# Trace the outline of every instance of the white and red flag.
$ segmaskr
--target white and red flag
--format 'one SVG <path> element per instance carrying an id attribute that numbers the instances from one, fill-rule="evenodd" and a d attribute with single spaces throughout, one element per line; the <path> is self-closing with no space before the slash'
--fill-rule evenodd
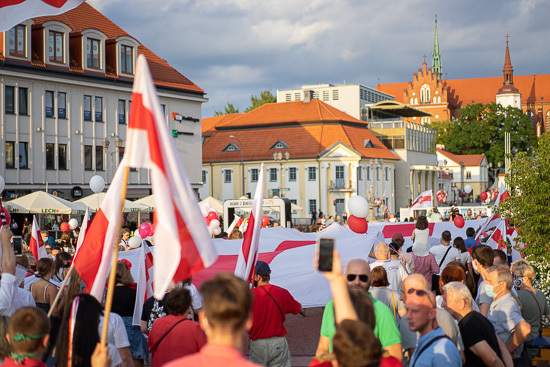
<path id="1" fill-rule="evenodd" d="M 127 164 L 132 167 L 149 169 L 154 197 L 155 251 L 155 261 L 154 274 L 155 284 L 154 293 L 157 298 L 161 299 L 172 282 L 180 282 L 214 263 L 217 258 L 217 254 L 199 207 L 196 194 L 192 189 L 185 172 L 172 136 L 169 132 L 145 57 L 141 54 L 138 58 L 133 90 L 132 103 L 127 133 L 127 142 L 124 159 L 128 159 Z"/>
<path id="2" fill-rule="evenodd" d="M 264 165 L 262 163 L 253 201 L 252 208 L 248 222 L 247 229 L 244 236 L 242 246 L 238 256 L 234 274 L 246 281 L 250 282 L 252 278 L 258 254 L 263 208 L 264 176 Z"/>
<path id="3" fill-rule="evenodd" d="M 489 246 L 494 249 L 505 249 L 507 245 L 507 240 L 506 227 L 505 220 L 501 219 L 500 223 L 499 223 L 486 243 Z"/>
<path id="4" fill-rule="evenodd" d="M 0 32 L 6 31 L 24 21 L 31 18 L 50 15 L 58 15 L 68 11 L 78 6 L 84 2 L 84 0 L 0 0 Z"/>
<path id="5" fill-rule="evenodd" d="M 33 216 L 33 220 L 32 229 L 29 247 L 32 252 L 34 257 L 38 260 L 47 257 L 47 252 L 36 220 L 36 216 Z"/>
<path id="6" fill-rule="evenodd" d="M 411 209 L 427 209 L 432 208 L 433 204 L 432 205 L 433 197 L 432 190 L 428 190 L 428 191 L 423 192 L 415 199 L 410 208 Z"/>
<path id="7" fill-rule="evenodd" d="M 89 206 L 86 210 L 81 226 L 79 234 L 77 241 L 75 253 L 74 257 L 76 257 L 77 253 L 83 242 L 86 235 L 86 233 L 90 224 L 90 221 Z"/>
<path id="8" fill-rule="evenodd" d="M 141 323 L 141 319 L 143 307 L 144 304 L 147 299 L 153 296 L 153 278 L 154 264 L 153 266 L 154 258 L 145 240 L 142 240 L 140 250 L 138 274 L 137 279 L 135 279 L 137 287 L 136 298 L 133 317 L 133 325 L 139 326 Z"/>
<path id="9" fill-rule="evenodd" d="M 235 228 L 239 229 L 243 222 L 244 222 L 242 218 L 239 216 L 235 214 L 234 215 L 234 219 L 233 221 L 228 228 L 228 229 L 227 233 L 229 237 Z"/>

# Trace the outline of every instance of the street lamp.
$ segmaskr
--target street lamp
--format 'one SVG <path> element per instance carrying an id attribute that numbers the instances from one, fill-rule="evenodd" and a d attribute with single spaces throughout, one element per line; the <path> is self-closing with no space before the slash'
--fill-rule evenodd
<path id="1" fill-rule="evenodd" d="M 106 137 L 102 142 L 103 151 L 104 151 L 106 155 L 108 148 L 110 144 L 110 142 Z M 108 175 L 107 170 L 106 172 L 106 178 Z M 105 156 L 102 156 L 102 159 L 104 159 Z M 107 165 L 105 162 L 105 166 Z M 96 159 L 97 161 L 97 156 Z M 114 178 L 114 173 L 113 176 Z"/>
<path id="2" fill-rule="evenodd" d="M 290 155 L 288 151 L 284 153 L 284 157 L 283 159 L 283 154 L 280 152 L 275 152 L 273 155 L 273 159 L 280 164 L 280 169 L 281 175 L 279 189 L 279 196 L 281 197 L 285 195 L 281 192 L 281 189 L 284 189 L 284 179 L 283 163 L 284 161 L 288 162 Z"/>
<path id="3" fill-rule="evenodd" d="M 123 141 L 124 140 L 120 139 L 116 134 L 115 137 L 114 143 L 116 148 L 114 149 L 116 150 L 110 153 L 111 154 L 112 172 L 112 177 L 114 177 L 115 167 L 115 156 L 117 151 L 119 151 L 119 148 L 122 147 Z"/>
<path id="4" fill-rule="evenodd" d="M 241 155 L 241 167 L 242 185 L 242 196 L 245 196 L 244 174 L 244 155 L 242 142 L 237 138 L 233 135 L 229 135 L 231 136 L 229 137 L 238 141 L 240 145 Z"/>

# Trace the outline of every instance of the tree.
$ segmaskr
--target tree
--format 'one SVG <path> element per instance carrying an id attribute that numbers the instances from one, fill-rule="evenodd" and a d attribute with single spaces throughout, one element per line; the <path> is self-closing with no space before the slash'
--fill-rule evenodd
<path id="1" fill-rule="evenodd" d="M 511 188 L 509 192 L 510 196 L 500 203 L 498 211 L 502 216 L 510 218 L 510 224 L 516 228 L 518 233 L 518 242 L 525 244 L 526 248 L 518 248 L 519 251 L 537 261 L 543 261 L 547 264 L 550 259 L 550 225 L 549 216 L 550 186 L 550 133 L 545 133 L 538 141 L 538 146 L 535 152 L 520 152 L 511 161 L 510 173 L 505 176 L 505 183 Z"/>
<path id="2" fill-rule="evenodd" d="M 277 98 L 272 94 L 271 90 L 265 90 L 260 92 L 260 96 L 259 97 L 252 95 L 250 99 L 251 103 L 251 104 L 245 111 L 245 112 L 249 112 L 267 103 L 275 103 L 277 102 Z"/>
<path id="3" fill-rule="evenodd" d="M 437 129 L 438 143 L 445 144 L 446 149 L 455 154 L 485 154 L 488 161 L 495 165 L 499 162 L 504 163 L 504 137 L 506 132 L 510 132 L 511 144 L 514 154 L 521 151 L 531 151 L 535 140 L 534 132 L 529 117 L 518 108 L 506 107 L 496 103 L 484 104 L 479 103 L 463 107 L 460 112 L 460 116 L 457 120 L 449 122 L 444 121 L 431 123 L 431 126 Z"/>
<path id="4" fill-rule="evenodd" d="M 239 113 L 239 109 L 234 107 L 234 105 L 228 102 L 224 109 L 224 111 L 219 110 L 215 111 L 215 116 L 219 116 L 223 115 Z"/>

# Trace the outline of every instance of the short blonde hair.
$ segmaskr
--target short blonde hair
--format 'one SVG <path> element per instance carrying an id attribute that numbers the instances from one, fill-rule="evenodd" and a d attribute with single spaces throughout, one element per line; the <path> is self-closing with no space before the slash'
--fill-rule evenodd
<path id="1" fill-rule="evenodd" d="M 522 262 L 514 265 L 513 263 L 512 272 L 519 271 L 523 277 L 526 277 L 533 281 L 536 279 L 536 275 L 534 269 L 528 263 Z"/>
<path id="2" fill-rule="evenodd" d="M 387 244 L 385 242 L 381 242 L 377 244 L 375 249 L 375 253 L 381 253 L 386 254 L 389 252 L 389 248 Z"/>

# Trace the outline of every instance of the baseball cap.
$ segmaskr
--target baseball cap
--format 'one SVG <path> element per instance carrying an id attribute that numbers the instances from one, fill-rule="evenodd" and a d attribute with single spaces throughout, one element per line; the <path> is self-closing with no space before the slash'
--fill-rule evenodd
<path id="1" fill-rule="evenodd" d="M 262 261 L 257 261 L 256 263 L 255 270 L 255 274 L 261 276 L 266 276 L 270 275 L 271 271 L 270 267 L 269 266 L 266 262 Z"/>
<path id="2" fill-rule="evenodd" d="M 398 232 L 395 232 L 392 237 L 392 242 L 396 242 L 396 240 L 400 240 L 404 242 L 404 239 L 402 233 Z"/>

